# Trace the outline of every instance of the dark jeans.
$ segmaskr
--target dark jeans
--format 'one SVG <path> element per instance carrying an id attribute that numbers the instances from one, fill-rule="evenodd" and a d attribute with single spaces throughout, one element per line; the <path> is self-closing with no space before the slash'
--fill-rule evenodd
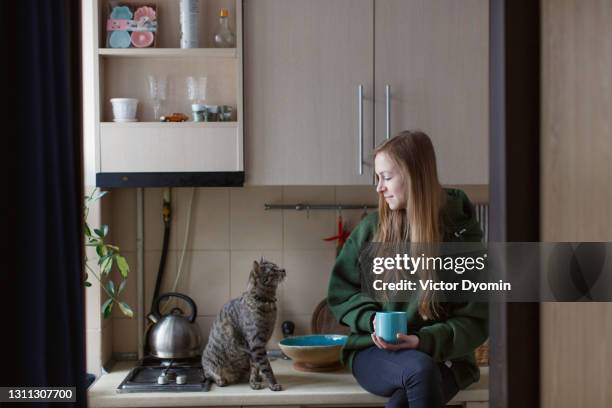
<path id="1" fill-rule="evenodd" d="M 450 368 L 442 363 L 437 363 L 428 355 L 418 350 L 408 349 L 395 351 L 385 350 L 373 346 L 358 352 L 354 358 L 352 366 L 353 374 L 360 385 L 369 392 L 381 396 L 390 397 L 386 407 L 395 407 L 426 408 L 443 407 L 459 390 Z"/>

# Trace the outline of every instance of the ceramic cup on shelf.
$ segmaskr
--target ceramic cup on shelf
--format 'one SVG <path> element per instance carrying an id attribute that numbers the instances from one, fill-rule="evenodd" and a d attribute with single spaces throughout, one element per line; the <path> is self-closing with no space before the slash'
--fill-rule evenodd
<path id="1" fill-rule="evenodd" d="M 218 105 L 205 105 L 206 109 L 204 120 L 208 122 L 214 122 L 218 121 L 219 107 Z"/>
<path id="2" fill-rule="evenodd" d="M 193 121 L 196 122 L 201 122 L 205 121 L 206 113 L 206 105 L 200 104 L 192 104 L 192 109 Z"/>
<path id="3" fill-rule="evenodd" d="M 220 121 L 227 122 L 231 121 L 232 118 L 233 108 L 232 106 L 224 105 L 219 106 L 218 120 Z"/>
<path id="4" fill-rule="evenodd" d="M 137 122 L 136 114 L 138 103 L 138 99 L 134 98 L 111 98 L 110 101 L 112 105 L 114 118 L 113 121 L 116 122 Z"/>

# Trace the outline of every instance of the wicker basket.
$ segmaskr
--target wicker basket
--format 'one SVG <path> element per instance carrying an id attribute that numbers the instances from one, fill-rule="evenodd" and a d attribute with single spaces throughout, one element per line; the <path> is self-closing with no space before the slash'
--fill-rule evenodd
<path id="1" fill-rule="evenodd" d="M 489 364 L 489 342 L 488 340 L 480 346 L 475 350 L 475 355 L 476 361 L 479 366 L 488 366 Z"/>

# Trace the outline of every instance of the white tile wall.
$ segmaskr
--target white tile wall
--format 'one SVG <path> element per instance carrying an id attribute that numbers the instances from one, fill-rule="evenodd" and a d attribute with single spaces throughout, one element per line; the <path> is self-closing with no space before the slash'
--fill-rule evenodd
<path id="1" fill-rule="evenodd" d="M 335 258 L 335 245 L 328 243 L 332 248 L 317 250 L 289 250 L 285 251 L 285 267 L 287 272 L 287 276 L 285 284 L 285 291 L 286 295 L 283 300 L 283 304 L 285 313 L 293 315 L 307 315 L 312 313 L 319 302 L 327 296 L 327 286 L 330 274 Z"/>
<path id="2" fill-rule="evenodd" d="M 264 203 L 282 203 L 282 187 L 262 187 L 260 188 L 244 188 L 230 189 L 230 241 L 232 250 L 275 250 L 282 249 L 283 237 L 283 214 L 279 211 L 264 211 Z"/>
<path id="3" fill-rule="evenodd" d="M 183 248 L 187 226 L 187 215 L 193 191 L 193 205 L 188 240 L 188 248 L 195 250 L 230 250 L 230 194 L 229 189 L 224 188 L 186 189 L 176 189 L 175 200 L 175 209 L 178 219 L 175 227 L 178 233 L 178 239 L 177 248 Z"/>
<path id="4" fill-rule="evenodd" d="M 216 315 L 217 311 L 230 299 L 230 251 L 189 251 L 186 255 L 183 275 L 178 291 L 185 294 L 194 300 L 199 310 L 199 315 Z"/>
<path id="5" fill-rule="evenodd" d="M 283 210 L 283 250 L 300 250 L 323 249 L 333 248 L 334 245 L 329 242 L 323 241 L 323 238 L 335 235 L 335 223 L 336 215 L 335 211 L 305 211 Z M 335 193 L 333 187 L 313 187 L 306 189 L 299 187 L 285 187 L 283 190 L 283 202 L 290 203 L 329 204 L 335 202 Z"/>

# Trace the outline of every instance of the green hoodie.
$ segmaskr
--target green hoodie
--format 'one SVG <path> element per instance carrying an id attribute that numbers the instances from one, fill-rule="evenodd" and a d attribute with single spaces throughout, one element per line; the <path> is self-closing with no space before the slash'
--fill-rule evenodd
<path id="1" fill-rule="evenodd" d="M 362 293 L 358 258 L 363 248 L 371 241 L 378 226 L 378 213 L 374 212 L 362 220 L 349 237 L 337 258 L 331 276 L 328 289 L 328 305 L 339 322 L 351 328 L 351 333 L 342 351 L 342 362 L 352 368 L 352 361 L 357 351 L 373 345 L 371 320 L 376 311 L 389 310 L 406 311 L 408 316 L 408 334 L 414 334 L 420 338 L 418 349 L 430 355 L 437 362 L 452 361 L 451 369 L 461 390 L 480 379 L 480 373 L 475 361 L 474 350 L 488 338 L 488 305 L 484 303 L 452 303 L 444 305 L 447 316 L 444 320 L 423 321 L 418 312 L 418 302 L 414 300 L 404 303 L 398 302 L 382 304 Z M 464 192 L 456 189 L 445 189 L 448 199 L 445 207 L 444 226 L 444 242 L 480 242 L 482 235 L 472 204 Z"/>

